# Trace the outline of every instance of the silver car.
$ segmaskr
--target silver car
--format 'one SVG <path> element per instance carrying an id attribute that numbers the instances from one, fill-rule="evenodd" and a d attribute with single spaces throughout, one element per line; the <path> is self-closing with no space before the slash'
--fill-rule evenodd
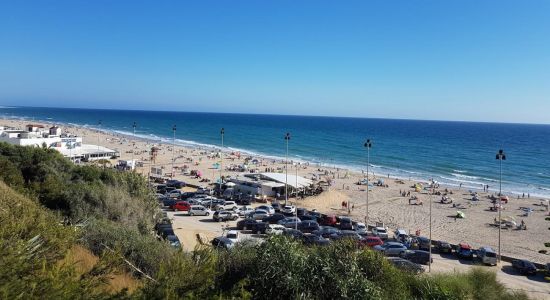
<path id="1" fill-rule="evenodd" d="M 403 244 L 395 242 L 387 242 L 386 244 L 380 245 L 375 246 L 373 249 L 382 253 L 387 256 L 399 256 L 403 254 L 408 249 Z"/>

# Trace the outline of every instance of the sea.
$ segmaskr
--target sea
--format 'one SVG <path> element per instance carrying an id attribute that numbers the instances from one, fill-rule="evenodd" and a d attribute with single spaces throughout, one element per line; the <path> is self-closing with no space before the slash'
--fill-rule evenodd
<path id="1" fill-rule="evenodd" d="M 500 161 L 496 159 L 497 152 L 502 148 L 507 158 L 502 163 L 502 186 L 503 192 L 534 197 L 550 197 L 550 125 L 386 119 L 218 113 L 123 110 L 21 107 L 0 107 L 0 117 L 36 121 L 44 121 L 59 124 L 77 125 L 114 133 L 133 134 L 133 124 L 136 123 L 136 136 L 158 142 L 172 143 L 175 124 L 175 143 L 182 145 L 205 148 L 212 147 L 219 148 L 221 144 L 220 128 L 224 128 L 224 150 L 260 155 L 274 159 L 284 159 L 287 150 L 285 136 L 289 132 L 288 153 L 290 159 L 325 166 L 345 168 L 363 172 L 367 167 L 367 149 L 363 146 L 368 138 L 373 142 L 369 152 L 371 172 L 386 176 L 417 180 L 435 180 L 452 187 L 459 186 L 470 189 L 482 189 L 483 185 L 489 185 L 490 190 L 498 191 L 500 175 Z"/>

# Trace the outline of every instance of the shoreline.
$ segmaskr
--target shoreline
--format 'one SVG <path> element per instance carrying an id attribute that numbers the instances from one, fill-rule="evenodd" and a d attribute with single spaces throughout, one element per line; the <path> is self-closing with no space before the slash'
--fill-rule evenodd
<path id="1" fill-rule="evenodd" d="M 453 170 L 452 175 L 444 174 L 422 174 L 423 170 L 419 172 L 396 168 L 377 165 L 371 163 L 369 173 L 380 178 L 396 179 L 410 181 L 428 183 L 433 179 L 437 181 L 442 187 L 446 187 L 450 189 L 462 189 L 480 192 L 484 191 L 483 187 L 486 183 L 471 181 L 476 179 L 485 180 L 491 182 L 490 186 L 492 193 L 499 193 L 495 187 L 499 184 L 497 180 L 468 175 L 463 175 L 461 170 Z M 19 122 L 30 121 L 62 126 L 63 127 L 81 127 L 92 131 L 99 132 L 110 135 L 119 135 L 129 139 L 134 139 L 146 142 L 169 146 L 173 146 L 172 139 L 168 137 L 163 137 L 152 134 L 140 134 L 136 133 L 135 138 L 132 132 L 115 129 L 106 129 L 98 128 L 94 125 L 83 125 L 71 123 L 56 122 L 52 120 L 42 120 L 26 117 L 10 117 L 0 116 L 0 120 L 7 120 Z M 347 171 L 358 174 L 362 174 L 367 173 L 365 169 L 350 165 L 310 160 L 302 158 L 288 157 L 291 163 L 307 164 L 321 168 L 342 171 Z M 285 157 L 263 153 L 245 149 L 226 147 L 221 150 L 226 154 L 233 152 L 238 152 L 245 155 L 263 159 L 284 162 Z M 202 150 L 220 150 L 220 145 L 208 144 L 188 140 L 184 140 L 176 138 L 176 147 L 181 147 Z M 504 187 L 501 193 L 520 198 L 528 193 L 517 191 Z M 540 187 L 536 189 L 549 191 L 548 195 L 535 193 L 530 193 L 531 198 L 550 199 L 550 188 Z M 393 172 L 389 172 L 373 171 L 373 169 L 385 169 Z M 458 182 L 453 183 L 435 179 L 440 179 Z M 455 179 L 446 177 L 447 176 L 455 176 Z M 521 183 L 513 182 L 515 185 Z"/>

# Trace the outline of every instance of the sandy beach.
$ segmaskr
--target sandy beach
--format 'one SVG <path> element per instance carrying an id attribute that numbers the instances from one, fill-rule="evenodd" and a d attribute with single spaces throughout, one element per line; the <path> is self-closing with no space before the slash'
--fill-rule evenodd
<path id="1" fill-rule="evenodd" d="M 402 228 L 412 233 L 419 231 L 421 235 L 428 236 L 430 202 L 432 202 L 432 239 L 443 240 L 453 243 L 464 241 L 470 243 L 473 247 L 490 246 L 496 250 L 498 245 L 498 227 L 492 225 L 498 213 L 489 209 L 493 206 L 488 196 L 499 192 L 492 187 L 489 192 L 478 191 L 480 201 L 473 201 L 469 191 L 462 189 L 449 189 L 454 204 L 440 204 L 441 196 L 431 195 L 424 189 L 417 193 L 413 187 L 417 182 L 370 174 L 369 181 L 375 182 L 382 178 L 387 187 L 374 186 L 369 193 L 369 224 L 382 221 L 391 230 Z M 203 177 L 215 181 L 219 176 L 219 170 L 212 166 L 220 161 L 213 149 L 176 146 L 140 139 L 134 139 L 130 136 L 107 133 L 80 127 L 62 126 L 64 132 L 82 136 L 84 143 L 101 145 L 119 151 L 122 159 L 129 160 L 134 158 L 144 163 L 136 172 L 147 175 L 152 164 L 149 153 L 153 146 L 160 148 L 154 166 L 164 166 L 166 172 L 170 172 L 174 156 L 175 160 L 174 165 L 180 170 L 185 164 L 192 170 L 202 171 Z M 539 250 L 550 250 L 544 246 L 544 242 L 550 242 L 550 221 L 546 221 L 545 217 L 549 216 L 547 209 L 541 205 L 542 198 L 524 198 L 510 197 L 509 203 L 504 206 L 502 217 L 513 217 L 519 224 L 523 219 L 528 230 L 502 229 L 502 254 L 515 257 L 528 259 L 540 263 L 550 262 L 550 256 L 539 253 Z M 308 164 L 289 167 L 289 174 L 297 174 L 311 179 L 314 173 L 323 180 L 330 180 L 332 184 L 329 189 L 320 195 L 299 200 L 290 199 L 300 207 L 315 208 L 319 211 L 339 215 L 348 215 L 348 209 L 343 209 L 341 203 L 346 200 L 352 209 L 349 213 L 356 221 L 365 220 L 366 202 L 366 185 L 356 185 L 366 175 L 346 170 Z M 283 172 L 285 162 L 261 157 L 253 157 L 261 163 L 251 167 L 260 173 L 270 168 Z M 249 155 L 225 152 L 223 164 L 225 169 L 234 165 L 242 164 Z M 209 183 L 200 182 L 194 177 L 184 175 L 176 170 L 174 178 L 193 184 L 205 186 Z M 0 119 L 0 124 L 21 128 L 29 121 Z M 409 205 L 409 196 L 400 196 L 403 191 L 419 198 L 423 205 Z M 233 171 L 223 170 L 224 176 L 236 176 L 244 173 Z M 527 218 L 521 208 L 532 208 L 532 212 Z M 465 219 L 455 218 L 457 210 L 464 212 Z M 438 190 L 442 191 L 449 187 L 441 186 Z M 113 159 L 112 166 L 118 162 Z"/>

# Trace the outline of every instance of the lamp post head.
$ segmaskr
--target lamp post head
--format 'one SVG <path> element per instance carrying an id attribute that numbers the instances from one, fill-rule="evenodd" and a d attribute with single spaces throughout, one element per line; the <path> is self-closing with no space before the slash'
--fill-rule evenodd
<path id="1" fill-rule="evenodd" d="M 135 129 L 137 126 L 136 122 L 133 122 L 133 128 Z"/>
<path id="2" fill-rule="evenodd" d="M 224 128 L 221 128 L 221 133 L 220 131 L 221 135 L 224 135 L 225 131 Z"/>
<path id="3" fill-rule="evenodd" d="M 98 125 L 102 125 L 102 121 L 100 119 L 98 122 Z"/>
<path id="4" fill-rule="evenodd" d="M 506 156 L 503 150 L 501 149 L 500 149 L 497 154 L 496 157 L 497 160 L 506 160 Z"/>
<path id="5" fill-rule="evenodd" d="M 368 138 L 364 145 L 364 147 L 369 148 L 373 147 L 372 146 L 372 141 L 369 139 Z"/>
<path id="6" fill-rule="evenodd" d="M 173 125 L 173 126 L 172 130 L 175 131 L 176 131 L 176 125 Z"/>
<path id="7" fill-rule="evenodd" d="M 285 138 L 285 140 L 290 140 L 290 133 L 286 133 Z"/>

